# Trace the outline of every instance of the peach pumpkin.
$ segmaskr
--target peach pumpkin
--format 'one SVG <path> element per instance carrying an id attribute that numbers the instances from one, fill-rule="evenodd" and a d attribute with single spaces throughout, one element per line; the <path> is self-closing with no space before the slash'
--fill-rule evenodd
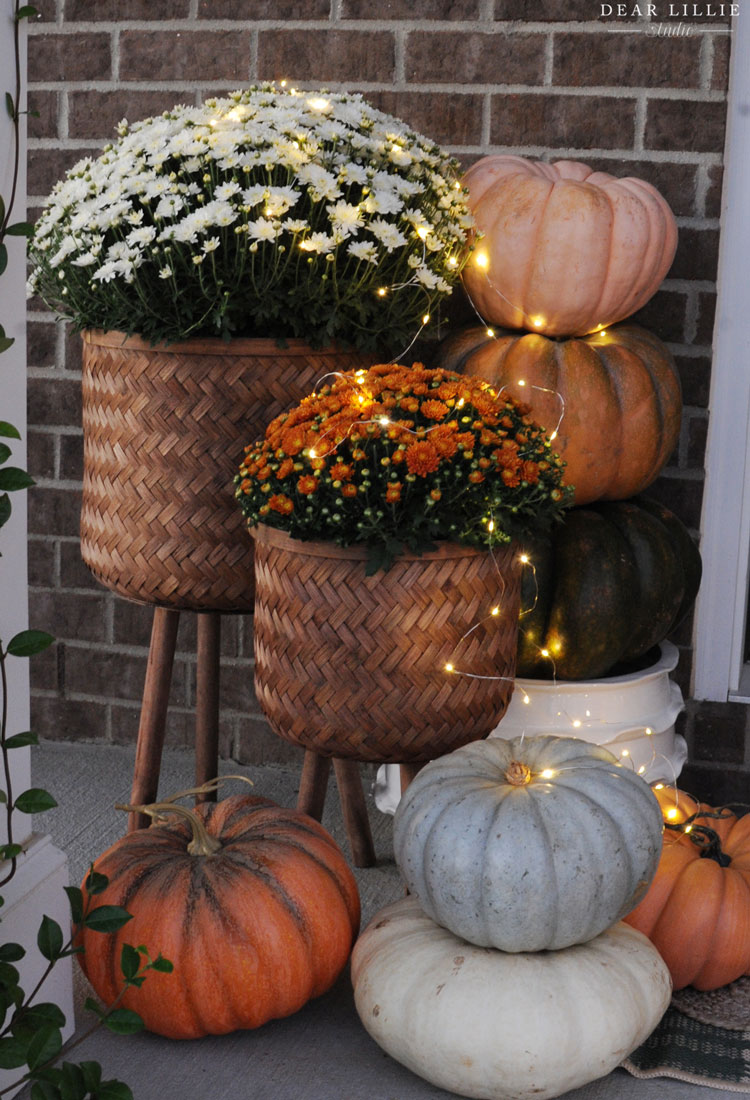
<path id="1" fill-rule="evenodd" d="M 535 330 L 548 335 L 583 335 L 626 318 L 643 306 L 654 294 L 670 268 L 677 245 L 676 221 L 666 201 L 653 185 L 634 177 L 619 179 L 575 161 L 559 161 L 551 165 L 505 154 L 484 157 L 470 168 L 464 178 L 469 204 L 482 239 L 462 274 L 464 286 L 481 316 L 487 321 L 513 328 Z"/>

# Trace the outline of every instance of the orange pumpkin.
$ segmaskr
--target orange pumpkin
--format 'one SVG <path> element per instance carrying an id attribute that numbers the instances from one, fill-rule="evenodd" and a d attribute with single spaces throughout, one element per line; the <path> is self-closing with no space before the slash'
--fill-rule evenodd
<path id="1" fill-rule="evenodd" d="M 109 877 L 109 884 L 94 903 L 126 907 L 133 919 L 109 936 L 83 928 L 81 964 L 99 998 L 111 1005 L 122 987 L 120 960 L 123 944 L 146 945 L 154 954 L 159 951 L 175 965 L 172 973 L 150 973 L 141 988 L 127 990 L 121 1004 L 139 1013 L 148 1029 L 171 1038 L 193 1038 L 260 1026 L 268 1020 L 288 1016 L 331 987 L 347 962 L 359 926 L 360 908 L 356 882 L 339 848 L 322 826 L 308 816 L 254 796 L 236 796 L 217 803 L 204 803 L 193 810 L 169 806 L 185 818 L 123 836 L 95 862 L 95 870 Z"/>
<path id="2" fill-rule="evenodd" d="M 662 853 L 655 877 L 645 897 L 624 920 L 648 936 L 669 967 L 675 990 L 691 985 L 700 990 L 712 990 L 725 985 L 750 972 L 750 815 L 738 818 L 729 811 L 717 811 L 702 804 L 691 817 L 685 817 L 695 803 L 688 795 L 665 788 L 660 799 L 666 820 L 682 821 L 689 832 L 665 830 Z"/>
<path id="3" fill-rule="evenodd" d="M 582 335 L 629 317 L 653 296 L 671 266 L 677 243 L 676 221 L 667 203 L 653 185 L 633 177 L 619 179 L 572 160 L 547 164 L 505 154 L 486 156 L 474 164 L 463 177 L 477 229 L 484 235 L 462 274 L 464 286 L 484 320 L 513 328 L 534 329 L 548 335 Z"/>
<path id="4" fill-rule="evenodd" d="M 497 330 L 490 336 L 486 328 L 475 326 L 452 334 L 440 345 L 434 365 L 478 377 L 531 406 L 531 417 L 554 435 L 553 446 L 567 464 L 563 482 L 575 487 L 574 504 L 581 505 L 596 500 L 622 500 L 638 494 L 656 479 L 672 452 L 679 437 L 682 407 L 680 379 L 671 353 L 657 337 L 637 325 L 622 325 L 582 338 L 556 341 L 535 333 L 527 334 Z"/>

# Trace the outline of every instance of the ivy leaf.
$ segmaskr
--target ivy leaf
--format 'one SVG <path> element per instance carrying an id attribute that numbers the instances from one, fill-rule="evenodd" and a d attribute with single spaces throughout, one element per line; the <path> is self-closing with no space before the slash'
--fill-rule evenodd
<path id="1" fill-rule="evenodd" d="M 8 438 L 20 439 L 21 437 L 19 432 L 14 426 L 7 422 L 0 420 L 0 436 Z"/>
<path id="2" fill-rule="evenodd" d="M 38 744 L 38 738 L 37 734 L 31 731 L 25 731 L 14 735 L 6 739 L 5 748 L 10 749 Z"/>
<path id="3" fill-rule="evenodd" d="M 173 963 L 169 960 L 165 958 L 160 954 L 150 965 L 150 969 L 158 972 L 167 973 L 173 972 L 174 968 Z"/>
<path id="4" fill-rule="evenodd" d="M 59 958 L 63 949 L 63 934 L 59 924 L 49 917 L 45 915 L 42 920 L 37 938 L 37 945 L 41 953 L 48 961 L 53 962 Z"/>
<path id="5" fill-rule="evenodd" d="M 140 1016 L 136 1013 L 129 1009 L 121 1008 L 114 1010 L 102 1019 L 103 1024 L 111 1031 L 116 1034 L 125 1035 L 134 1034 L 144 1029 L 144 1023 Z"/>
<path id="6" fill-rule="evenodd" d="M 130 1088 L 124 1082 L 113 1079 L 108 1081 L 103 1082 L 96 1091 L 95 1096 L 95 1100 L 133 1100 L 133 1094 Z"/>
<path id="7" fill-rule="evenodd" d="M 25 1037 L 29 1038 L 45 1025 L 51 1025 L 58 1028 L 64 1027 L 66 1021 L 65 1014 L 58 1006 L 50 1002 L 41 1002 L 37 1004 L 33 1004 L 17 1015 L 11 1026 L 12 1033 L 18 1037 Z"/>
<path id="8" fill-rule="evenodd" d="M 39 12 L 37 8 L 32 5 L 25 5 L 20 7 L 15 17 L 17 21 L 19 21 L 25 18 L 31 18 L 39 16 Z"/>
<path id="9" fill-rule="evenodd" d="M 0 846 L 0 860 L 11 860 L 18 857 L 22 853 L 23 849 L 21 845 L 8 843 Z"/>
<path id="10" fill-rule="evenodd" d="M 131 944 L 124 944 L 122 949 L 120 963 L 121 971 L 125 979 L 128 980 L 135 978 L 139 971 L 141 958 L 139 952 Z"/>
<path id="11" fill-rule="evenodd" d="M 90 1011 L 100 1019 L 104 1017 L 104 1011 L 93 998 L 87 997 L 84 1004 L 84 1008 L 88 1011 Z"/>
<path id="12" fill-rule="evenodd" d="M 83 918 L 83 895 L 80 887 L 66 886 L 64 889 L 69 901 L 71 913 L 71 920 L 73 924 L 80 924 Z"/>
<path id="13" fill-rule="evenodd" d="M 32 1084 L 30 1096 L 32 1100 L 60 1100 L 60 1093 L 55 1083 L 45 1079 L 46 1080 L 37 1080 Z"/>
<path id="14" fill-rule="evenodd" d="M 99 932 L 108 933 L 116 931 L 133 918 L 126 910 L 118 906 L 110 905 L 103 905 L 92 910 L 84 917 L 83 924 L 88 929 Z"/>
<path id="15" fill-rule="evenodd" d="M 0 961 L 11 962 L 17 961 L 24 957 L 26 953 L 24 948 L 20 944 L 9 942 L 4 944 L 0 945 Z"/>
<path id="16" fill-rule="evenodd" d="M 5 99 L 6 109 L 11 120 L 15 121 L 16 117 L 16 111 L 14 99 L 10 92 L 5 92 Z"/>
<path id="17" fill-rule="evenodd" d="M 11 224 L 6 227 L 6 233 L 11 236 L 19 236 L 30 237 L 33 233 L 34 227 L 32 223 L 23 221 Z"/>
<path id="18" fill-rule="evenodd" d="M 14 808 L 24 813 L 33 814 L 44 812 L 57 806 L 56 800 L 46 790 L 39 788 L 30 788 L 17 797 L 14 803 Z"/>
<path id="19" fill-rule="evenodd" d="M 50 1060 L 56 1057 L 62 1046 L 62 1038 L 60 1029 L 51 1024 L 47 1024 L 38 1030 L 29 1042 L 27 1052 L 27 1063 L 31 1070 L 35 1070 Z"/>
<path id="20" fill-rule="evenodd" d="M 61 1100 L 80 1100 L 87 1095 L 83 1072 L 77 1064 L 64 1061 L 59 1071 L 60 1077 L 59 1082 L 60 1096 Z"/>
<path id="21" fill-rule="evenodd" d="M 7 493 L 3 493 L 0 497 L 0 527 L 4 526 L 10 517 L 12 509 L 10 499 Z"/>
<path id="22" fill-rule="evenodd" d="M 79 1066 L 84 1078 L 84 1082 L 85 1086 L 91 1093 L 95 1093 L 98 1088 L 101 1081 L 101 1075 L 102 1071 L 99 1063 L 94 1061 L 82 1061 Z"/>
<path id="23" fill-rule="evenodd" d="M 0 491 L 6 492 L 23 490 L 29 488 L 35 484 L 34 479 L 25 471 L 17 467 L 8 466 L 0 471 Z M 0 250 L 4 247 L 0 244 Z"/>
<path id="24" fill-rule="evenodd" d="M 10 456 L 12 452 L 10 447 L 5 444 L 0 443 L 0 463 L 5 463 Z"/>
<path id="25" fill-rule="evenodd" d="M 7 1070 L 18 1068 L 27 1064 L 27 1052 L 29 1045 L 29 1039 L 20 1039 L 13 1037 L 6 1037 L 0 1040 L 0 1069 Z"/>
<path id="26" fill-rule="evenodd" d="M 91 896 L 102 893 L 108 884 L 108 877 L 95 871 L 92 865 L 87 876 L 85 883 L 86 892 Z"/>
<path id="27" fill-rule="evenodd" d="M 55 640 L 53 636 L 43 631 L 29 629 L 16 634 L 9 642 L 7 646 L 7 653 L 17 657 L 30 657 L 49 647 Z"/>
<path id="28" fill-rule="evenodd" d="M 7 247 L 4 243 L 0 242 L 0 275 L 2 275 L 7 267 L 8 258 Z M 5 348 L 1 349 L 5 351 Z"/>

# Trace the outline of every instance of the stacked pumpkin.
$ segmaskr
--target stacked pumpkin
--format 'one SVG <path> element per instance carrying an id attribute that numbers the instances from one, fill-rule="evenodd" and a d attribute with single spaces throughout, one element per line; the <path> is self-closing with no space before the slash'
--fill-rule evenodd
<path id="1" fill-rule="evenodd" d="M 440 348 L 438 365 L 479 377 L 531 406 L 533 417 L 547 429 L 566 464 L 565 483 L 574 486 L 574 508 L 552 538 L 529 549 L 536 573 L 527 575 L 523 606 L 534 610 L 521 619 L 517 675 L 585 681 L 607 675 L 614 666 L 639 659 L 672 631 L 694 601 L 700 575 L 700 558 L 686 529 L 666 508 L 634 498 L 658 477 L 678 441 L 681 419 L 681 387 L 673 356 L 659 338 L 637 325 L 619 324 L 653 296 L 673 261 L 677 239 L 676 223 L 667 203 L 654 187 L 638 178 L 618 179 L 576 162 L 536 163 L 512 155 L 485 156 L 466 173 L 469 202 L 481 235 L 461 278 L 477 311 L 488 324 L 451 334 Z"/>
<path id="2" fill-rule="evenodd" d="M 426 765 L 406 790 L 394 817 L 394 853 L 411 895 L 378 913 L 355 946 L 351 965 L 356 1006 L 365 1028 L 390 1055 L 433 1083 L 462 1095 L 493 1100 L 553 1097 L 608 1073 L 652 1032 L 670 1002 L 670 973 L 652 943 L 620 920 L 643 897 L 656 868 L 661 848 L 662 818 L 659 805 L 648 785 L 603 748 L 577 739 L 544 737 L 476 742 Z"/>

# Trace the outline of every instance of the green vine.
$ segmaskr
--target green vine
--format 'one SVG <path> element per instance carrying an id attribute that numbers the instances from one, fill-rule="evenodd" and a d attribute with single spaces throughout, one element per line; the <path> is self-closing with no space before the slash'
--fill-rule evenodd
<path id="1" fill-rule="evenodd" d="M 87 898 L 79 887 L 65 887 L 71 912 L 72 930 L 67 939 L 58 923 L 44 915 L 37 934 L 37 949 L 48 964 L 29 994 L 20 986 L 20 975 L 16 965 L 27 953 L 19 943 L 0 943 L 0 1071 L 19 1070 L 18 1078 L 0 1090 L 0 1098 L 26 1084 L 31 1084 L 31 1100 L 133 1100 L 132 1090 L 120 1080 L 103 1080 L 101 1066 L 95 1061 L 57 1063 L 101 1025 L 118 1034 L 130 1034 L 144 1028 L 139 1014 L 119 1006 L 127 989 L 140 987 L 149 971 L 169 973 L 173 965 L 160 955 L 152 960 L 145 946 L 124 945 L 120 960 L 122 986 L 114 1002 L 104 1009 L 89 997 L 85 1007 L 95 1015 L 95 1024 L 64 1049 L 62 1034 L 67 1018 L 57 1004 L 37 1000 L 39 992 L 58 961 L 84 950 L 75 943 L 82 927 L 104 934 L 115 932 L 131 919 L 131 915 L 119 906 L 97 905 L 91 901 L 107 887 L 108 879 L 91 868 L 86 881 Z M 9 735 L 7 660 L 29 658 L 50 646 L 55 640 L 46 632 L 30 629 L 15 634 L 6 645 L 0 640 L 0 750 L 2 777 L 0 804 L 4 804 L 7 841 L 0 846 L 0 887 L 12 880 L 24 848 L 14 841 L 14 812 L 37 814 L 58 805 L 50 793 L 40 788 L 30 788 L 14 797 L 10 761 L 12 750 L 37 744 L 37 735 L 29 730 Z M 12 123 L 12 185 L 7 204 L 0 194 L 0 277 L 9 263 L 6 236 L 29 236 L 33 227 L 27 222 L 11 222 L 19 177 L 21 96 L 20 23 L 39 14 L 34 7 L 13 2 L 14 90 L 5 94 L 6 108 Z M 13 452 L 5 440 L 20 440 L 20 432 L 11 424 L 0 419 L 0 528 L 7 524 L 13 511 L 9 494 L 30 488 L 35 482 L 25 470 L 7 463 Z M 0 354 L 8 350 L 14 343 L 0 323 Z"/>

